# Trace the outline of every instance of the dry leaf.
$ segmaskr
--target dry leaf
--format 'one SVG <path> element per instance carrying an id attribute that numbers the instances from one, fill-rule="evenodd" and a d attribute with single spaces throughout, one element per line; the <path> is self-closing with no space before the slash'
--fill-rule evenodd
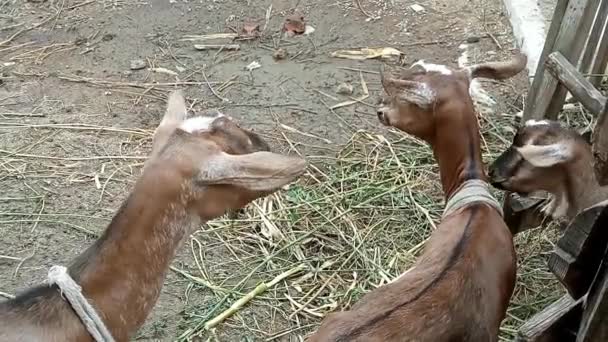
<path id="1" fill-rule="evenodd" d="M 286 17 L 282 30 L 287 33 L 286 34 L 290 36 L 302 34 L 306 32 L 306 25 L 304 21 L 304 17 L 302 15 L 294 14 Z"/>

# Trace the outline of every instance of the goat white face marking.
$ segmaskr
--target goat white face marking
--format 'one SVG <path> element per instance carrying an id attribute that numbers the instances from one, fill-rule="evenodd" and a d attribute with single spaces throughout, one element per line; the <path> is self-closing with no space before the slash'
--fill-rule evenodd
<path id="1" fill-rule="evenodd" d="M 218 115 L 214 116 L 199 116 L 187 119 L 181 124 L 179 128 L 189 133 L 197 132 L 202 131 L 209 131 L 212 123 L 217 119 L 224 116 L 222 113 L 218 113 Z"/>
<path id="2" fill-rule="evenodd" d="M 426 70 L 424 71 L 431 72 L 436 72 L 440 73 L 444 75 L 451 75 L 453 72 L 447 66 L 438 64 L 427 63 L 423 60 L 420 60 L 415 63 L 411 66 L 413 67 L 417 65 L 420 66 Z"/>

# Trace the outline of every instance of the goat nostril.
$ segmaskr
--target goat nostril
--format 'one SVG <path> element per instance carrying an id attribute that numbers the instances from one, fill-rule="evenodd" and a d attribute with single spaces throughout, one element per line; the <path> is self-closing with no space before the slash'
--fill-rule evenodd
<path id="1" fill-rule="evenodd" d="M 378 110 L 377 112 L 377 116 L 380 122 L 384 123 L 386 122 L 386 118 L 384 110 Z"/>

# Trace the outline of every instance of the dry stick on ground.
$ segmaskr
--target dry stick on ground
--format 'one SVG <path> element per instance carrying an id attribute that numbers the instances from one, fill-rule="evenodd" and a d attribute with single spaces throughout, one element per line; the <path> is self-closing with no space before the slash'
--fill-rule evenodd
<path id="1" fill-rule="evenodd" d="M 206 83 L 213 95 L 223 102 L 231 103 L 229 102 L 232 102 L 228 99 L 223 97 L 216 92 L 208 80 L 208 79 L 204 70 L 201 70 L 201 72 Z"/>
<path id="2" fill-rule="evenodd" d="M 197 50 L 199 51 L 216 50 L 232 50 L 232 51 L 241 49 L 239 44 L 196 44 L 192 46 Z"/>
<path id="3" fill-rule="evenodd" d="M 16 32 L 8 38 L 5 40 L 0 42 L 0 47 L 1 47 L 10 43 L 18 36 L 28 31 L 32 30 L 45 24 L 56 17 L 60 14 L 61 10 L 58 10 L 57 12 L 51 15 L 39 23 L 32 25 L 34 26 L 24 28 Z"/>
<path id="4" fill-rule="evenodd" d="M 233 304 L 232 304 L 230 308 L 221 313 L 221 314 L 205 323 L 205 329 L 208 330 L 214 327 L 232 315 L 236 312 L 251 300 L 260 294 L 273 287 L 281 281 L 301 271 L 305 270 L 307 266 L 303 264 L 282 273 L 277 276 L 272 280 L 268 283 L 264 283 L 260 284 L 255 288 Z"/>
<path id="5" fill-rule="evenodd" d="M 12 299 L 16 297 L 15 296 L 7 293 L 3 292 L 0 291 L 0 297 L 4 297 L 8 299 Z"/>
<path id="6" fill-rule="evenodd" d="M 355 2 L 358 8 L 364 15 L 370 19 L 374 19 L 375 18 L 366 11 L 364 9 L 361 5 L 359 0 L 355 0 Z"/>

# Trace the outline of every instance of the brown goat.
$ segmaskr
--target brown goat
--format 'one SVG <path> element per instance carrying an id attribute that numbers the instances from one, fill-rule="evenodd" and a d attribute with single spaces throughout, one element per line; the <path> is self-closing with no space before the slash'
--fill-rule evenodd
<path id="1" fill-rule="evenodd" d="M 515 283 L 516 260 L 512 237 L 499 212 L 500 207 L 487 191 L 488 185 L 481 158 L 479 129 L 473 103 L 469 93 L 470 81 L 476 77 L 502 79 L 514 76 L 525 67 L 526 57 L 520 55 L 511 62 L 483 64 L 456 70 L 444 66 L 418 62 L 397 79 L 390 77 L 381 79 L 387 95 L 377 113 L 380 121 L 424 140 L 430 144 L 440 168 L 440 176 L 446 200 L 457 194 L 468 180 L 483 184 L 485 200 L 468 202 L 456 209 L 444 212 L 444 217 L 428 241 L 422 254 L 411 269 L 392 282 L 368 293 L 348 311 L 329 314 L 309 341 L 364 341 L 368 342 L 415 341 L 425 342 L 454 341 L 497 341 L 499 326 L 504 317 Z"/>
<path id="2" fill-rule="evenodd" d="M 213 117 L 199 117 L 186 118 L 187 109 L 181 92 L 175 92 L 170 96 L 166 113 L 155 133 L 152 152 L 132 191 L 100 238 L 73 261 L 68 269 L 70 275 L 82 288 L 83 294 L 95 309 L 116 341 L 128 341 L 144 322 L 158 299 L 168 268 L 185 236 L 189 235 L 200 223 L 218 217 L 228 210 L 238 209 L 255 199 L 271 193 L 299 177 L 305 171 L 306 163 L 303 159 L 285 156 L 270 152 L 267 144 L 257 135 L 241 128 L 230 118 L 220 114 Z M 29 289 L 12 300 L 0 302 L 0 341 L 41 341 L 56 342 L 93 340 L 69 304 L 62 296 L 56 286 L 40 285 Z"/>
<path id="3" fill-rule="evenodd" d="M 522 194 L 526 194 L 540 190 L 546 191 L 551 195 L 549 200 L 542 210 L 544 214 L 555 219 L 561 219 L 572 220 L 579 212 L 604 200 L 608 199 L 608 187 L 603 187 L 598 184 L 593 169 L 593 156 L 589 142 L 575 130 L 561 126 L 559 122 L 547 120 L 538 121 L 529 119 L 516 133 L 512 143 L 491 165 L 489 169 L 490 180 L 493 186 L 500 189 Z"/>

